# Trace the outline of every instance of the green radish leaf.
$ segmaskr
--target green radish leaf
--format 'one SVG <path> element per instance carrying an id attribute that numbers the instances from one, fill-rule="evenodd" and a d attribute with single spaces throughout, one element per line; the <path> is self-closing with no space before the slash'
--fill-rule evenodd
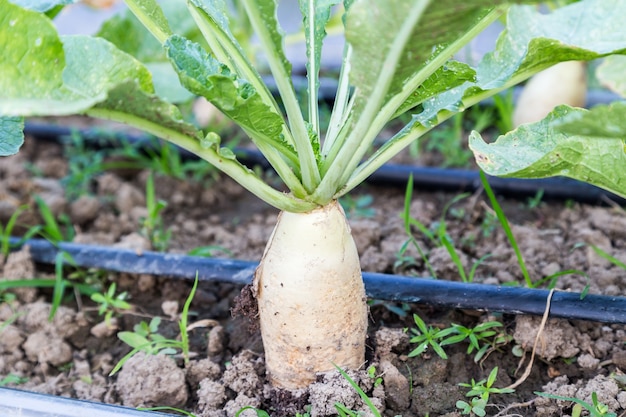
<path id="1" fill-rule="evenodd" d="M 493 21 L 499 14 L 494 6 L 505 1 L 483 0 L 468 2 L 460 2 L 453 0 L 403 2 L 390 7 L 387 1 L 381 0 L 357 1 L 349 10 L 346 28 L 346 38 L 353 49 L 351 79 L 357 90 L 357 94 L 367 101 L 374 90 L 388 84 L 385 102 L 398 95 L 409 96 L 438 68 L 466 43 L 458 41 L 477 27 L 486 27 L 484 20 Z M 463 74 L 460 78 L 466 78 L 468 74 Z M 431 83 L 431 88 L 438 84 Z"/>
<path id="2" fill-rule="evenodd" d="M 56 7 L 68 5 L 76 2 L 79 0 L 11 0 L 11 4 L 12 3 L 21 7 L 25 9 L 31 10 L 39 12 L 47 12 L 52 9 Z"/>
<path id="3" fill-rule="evenodd" d="M 184 86 L 195 94 L 203 96 L 250 133 L 269 141 L 277 142 L 283 128 L 283 120 L 281 116 L 273 112 L 261 99 L 252 86 L 247 81 L 240 79 L 225 65 L 216 60 L 197 44 L 174 34 L 165 44 L 167 53 Z"/>
<path id="4" fill-rule="evenodd" d="M 34 36 L 24 38 L 18 47 L 2 48 L 3 53 L 0 66 L 0 114 L 9 115 L 63 115 L 79 113 L 105 99 L 109 90 L 121 82 L 130 79 L 135 80 L 143 91 L 152 92 L 151 75 L 141 64 L 102 39 L 85 36 L 63 36 L 63 45 L 49 24 L 48 20 L 37 14 L 18 10 L 15 14 L 14 26 L 23 25 L 39 27 Z M 11 29 L 0 20 L 0 41 Z M 97 66 L 90 65 L 91 62 L 100 62 Z"/>
<path id="5" fill-rule="evenodd" d="M 115 16 L 105 22 L 97 35 L 113 43 L 121 50 L 133 56 L 145 64 L 151 73 L 156 94 L 168 101 L 174 103 L 180 103 L 185 102 L 193 98 L 192 94 L 177 82 L 177 76 L 166 56 L 161 44 L 146 28 L 131 11 L 127 10 L 126 12 Z M 162 3 L 163 13 L 172 24 L 172 30 L 190 39 L 201 41 L 202 37 L 184 2 L 173 1 Z"/>
<path id="6" fill-rule="evenodd" d="M 168 37 L 172 35 L 172 31 L 162 9 L 156 0 L 126 0 L 126 5 L 154 36 L 162 44 Z"/>
<path id="7" fill-rule="evenodd" d="M 451 60 L 438 69 L 417 88 L 396 112 L 396 116 L 400 115 L 429 99 L 449 90 L 460 86 L 467 82 L 476 82 L 476 71 L 467 64 Z M 432 101 L 428 106 L 433 107 Z"/>
<path id="8" fill-rule="evenodd" d="M 626 98 L 626 56 L 616 55 L 607 57 L 599 66 L 596 71 L 596 75 L 599 80 L 604 86 Z"/>
<path id="9" fill-rule="evenodd" d="M 24 130 L 24 121 L 22 117 L 18 117 L 0 116 L 0 156 L 5 156 L 12 155 L 18 152 L 24 141 L 23 128 Z"/>
<path id="10" fill-rule="evenodd" d="M 485 143 L 477 132 L 472 132 L 469 139 L 469 146 L 474 153 L 478 164 L 487 174 L 505 177 L 528 178 L 541 178 L 560 175 L 584 181 L 626 197 L 626 182 L 622 180 L 626 171 L 626 118 L 626 103 L 621 102 L 606 106 L 597 106 L 591 110 L 577 109 L 566 106 L 559 106 L 543 120 L 533 124 L 523 125 L 490 144 Z"/>
<path id="11" fill-rule="evenodd" d="M 319 108 L 318 101 L 319 79 L 319 72 L 323 41 L 326 36 L 326 26 L 330 19 L 331 15 L 331 8 L 340 2 L 337 0 L 322 0 L 318 1 L 310 0 L 299 0 L 300 9 L 303 17 L 303 26 L 306 43 L 306 53 L 307 59 L 306 66 L 307 70 L 308 86 L 309 133 L 309 137 L 313 145 L 313 150 L 318 162 L 318 167 L 320 163 L 319 140 Z"/>
<path id="12" fill-rule="evenodd" d="M 313 76 L 317 80 L 321 57 L 323 40 L 326 36 L 325 28 L 331 17 L 331 8 L 339 3 L 341 0 L 321 0 L 317 1 L 309 0 L 299 0 L 300 8 L 302 14 L 304 18 L 304 31 L 307 49 L 307 68 L 309 77 Z M 319 80 L 315 84 L 315 89 L 319 88 Z"/>
<path id="13" fill-rule="evenodd" d="M 246 80 L 253 85 L 255 89 L 261 96 L 264 102 L 272 108 L 274 112 L 280 113 L 279 108 L 261 77 L 248 58 L 246 53 L 230 30 L 227 6 L 223 0 L 191 0 L 188 4 L 191 15 L 202 32 L 213 55 L 222 63 L 226 65 L 241 78 Z M 187 37 L 188 39 L 193 40 L 193 38 Z"/>
<path id="14" fill-rule="evenodd" d="M 424 111 L 416 120 L 426 126 L 436 120 L 436 116 L 440 110 L 458 111 L 464 109 L 466 104 L 472 104 L 484 97 L 491 95 L 488 90 L 502 89 L 520 82 L 540 71 L 559 62 L 571 60 L 590 60 L 617 53 L 626 53 L 626 38 L 620 35 L 618 29 L 623 23 L 621 17 L 626 11 L 626 2 L 611 0 L 587 0 L 558 9 L 549 14 L 542 14 L 536 8 L 528 6 L 512 6 L 507 19 L 507 28 L 498 39 L 495 51 L 486 55 L 476 70 L 476 82 L 466 82 L 426 101 L 424 105 Z"/>

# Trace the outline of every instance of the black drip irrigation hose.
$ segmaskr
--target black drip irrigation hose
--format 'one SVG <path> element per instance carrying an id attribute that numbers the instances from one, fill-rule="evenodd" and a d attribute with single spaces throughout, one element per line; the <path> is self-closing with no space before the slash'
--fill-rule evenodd
<path id="1" fill-rule="evenodd" d="M 153 275 L 192 280 L 197 276 L 200 281 L 233 283 L 241 285 L 251 283 L 257 262 L 196 257 L 178 254 L 166 254 L 149 251 L 138 251 L 100 246 L 62 243 L 56 247 L 46 240 L 34 239 L 26 242 L 35 261 L 40 263 L 53 264 L 60 250 L 70 254 L 76 266 L 88 268 L 100 268 L 118 272 Z M 488 311 L 515 314 L 544 315 L 549 290 L 467 283 L 364 272 L 363 277 L 367 295 L 371 299 L 397 302 L 418 303 L 439 307 Z M 559 318 L 587 320 L 609 323 L 626 323 L 626 298 L 588 294 L 583 297 L 578 293 L 555 291 L 551 299 L 550 316 Z M 11 239 L 14 245 L 18 239 Z"/>
<path id="2" fill-rule="evenodd" d="M 609 201 L 626 206 L 626 200 L 608 191 L 586 183 L 563 177 L 558 177 L 539 179 L 526 179 L 504 178 L 488 176 L 489 182 L 493 190 L 502 196 L 519 199 L 536 196 L 541 189 L 544 199 L 562 201 L 569 200 L 591 204 L 605 204 Z M 475 191 L 482 188 L 478 170 L 448 169 L 405 165 L 385 164 L 367 179 L 368 184 L 386 186 L 405 187 L 409 177 L 413 176 L 415 189 L 456 192 Z M 62 126 L 33 123 L 26 123 L 25 133 L 39 139 L 62 143 L 73 133 L 79 133 L 91 147 L 98 149 L 109 148 L 122 141 L 146 147 L 153 147 L 155 143 L 150 137 L 143 135 L 131 135 L 121 132 L 108 132 L 104 134 L 102 129 L 74 129 Z M 251 166 L 257 165 L 265 169 L 270 169 L 269 164 L 259 151 L 240 148 L 235 148 L 235 152 L 242 163 Z M 179 149 L 183 158 L 198 158 L 185 150 Z"/>

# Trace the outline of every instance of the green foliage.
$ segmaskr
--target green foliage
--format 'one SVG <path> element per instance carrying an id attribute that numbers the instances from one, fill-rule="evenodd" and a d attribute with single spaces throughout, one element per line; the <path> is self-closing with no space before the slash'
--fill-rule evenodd
<path id="1" fill-rule="evenodd" d="M 414 335 L 410 340 L 411 343 L 416 343 L 419 345 L 409 353 L 409 357 L 417 356 L 425 352 L 430 346 L 434 351 L 435 353 L 443 359 L 448 359 L 447 355 L 442 347 L 445 343 L 448 336 L 455 333 L 455 329 L 451 327 L 450 328 L 442 329 L 426 325 L 422 319 L 415 313 L 413 317 L 418 329 L 413 328 L 411 330 Z"/>
<path id="2" fill-rule="evenodd" d="M 161 141 L 152 137 L 147 144 L 140 141 L 134 143 L 126 140 L 120 141 L 120 147 L 115 149 L 111 153 L 111 157 L 122 160 L 115 162 L 110 162 L 104 165 L 108 169 L 116 168 L 147 169 L 158 175 L 166 176 L 182 180 L 191 180 L 204 183 L 208 186 L 218 178 L 218 171 L 212 166 L 201 160 L 184 160 L 179 150 L 170 143 Z"/>
<path id="3" fill-rule="evenodd" d="M 3 387 L 9 385 L 20 385 L 26 383 L 29 379 L 25 377 L 21 377 L 17 375 L 13 374 L 9 374 L 0 379 L 0 387 Z"/>
<path id="4" fill-rule="evenodd" d="M 65 144 L 64 150 L 68 165 L 68 174 L 61 181 L 64 186 L 66 196 L 71 200 L 76 199 L 83 195 L 92 195 L 93 183 L 96 177 L 104 171 L 106 167 L 104 163 L 106 152 L 100 150 L 96 150 L 92 147 L 86 145 L 85 138 L 75 131 L 70 136 L 69 142 Z"/>
<path id="5" fill-rule="evenodd" d="M 373 196 L 369 194 L 365 194 L 355 198 L 350 195 L 347 195 L 340 198 L 339 201 L 348 218 L 370 218 L 375 216 L 376 210 L 371 206 L 373 202 Z"/>
<path id="6" fill-rule="evenodd" d="M 131 309 L 133 307 L 125 300 L 129 297 L 126 291 L 116 294 L 116 283 L 112 283 L 106 292 L 98 292 L 91 294 L 91 300 L 98 304 L 98 315 L 105 315 L 105 322 L 109 324 L 114 314 L 118 314 L 122 311 Z"/>
<path id="7" fill-rule="evenodd" d="M 133 327 L 133 331 L 124 331 L 118 333 L 118 338 L 134 349 L 145 352 L 150 355 L 163 354 L 175 354 L 176 350 L 171 347 L 171 341 L 158 333 L 158 328 L 161 322 L 161 318 L 157 316 L 152 318 L 149 324 L 143 321 Z"/>
<path id="8" fill-rule="evenodd" d="M 184 304 L 180 319 L 178 323 L 180 332 L 180 340 L 168 339 L 157 333 L 160 322 L 160 318 L 156 317 L 152 319 L 150 323 L 142 322 L 134 327 L 133 332 L 120 332 L 118 335 L 119 338 L 133 348 L 132 350 L 121 359 L 111 371 L 109 375 L 111 376 L 118 372 L 127 361 L 138 352 L 142 351 L 148 354 L 174 354 L 178 348 L 182 353 L 185 364 L 188 364 L 190 355 L 189 347 L 188 328 L 188 321 L 189 309 L 196 292 L 198 283 L 197 275 L 192 288 Z"/>
<path id="9" fill-rule="evenodd" d="M 17 208 L 13 213 L 5 225 L 0 224 L 0 258 L 6 259 L 11 249 L 21 246 L 26 241 L 39 232 L 41 226 L 32 226 L 28 228 L 19 241 L 12 244 L 10 241 L 13 231 L 17 224 L 18 219 L 21 214 L 29 208 L 26 204 Z"/>
<path id="10" fill-rule="evenodd" d="M 409 357 L 419 355 L 426 351 L 429 346 L 443 359 L 447 359 L 447 355 L 442 347 L 467 341 L 468 345 L 467 352 L 469 355 L 475 351 L 474 359 L 476 362 L 480 361 L 489 350 L 509 342 L 512 338 L 504 332 L 499 332 L 493 329 L 503 326 L 500 322 L 492 321 L 479 324 L 472 328 L 452 323 L 450 327 L 442 329 L 426 325 L 424 321 L 416 314 L 414 314 L 414 320 L 418 328 L 411 329 L 415 336 L 410 339 L 410 343 L 418 343 L 417 347 L 409 353 Z"/>
<path id="11" fill-rule="evenodd" d="M 141 233 L 148 239 L 155 250 L 163 252 L 167 250 L 171 237 L 171 230 L 165 228 L 161 213 L 168 204 L 162 200 L 157 200 L 155 192 L 153 173 L 151 171 L 146 181 L 146 200 L 147 216 L 141 220 Z"/>
<path id="12" fill-rule="evenodd" d="M 485 174 L 481 170 L 480 176 L 483 187 L 489 199 L 499 221 L 509 241 L 509 242 L 515 253 L 517 258 L 518 264 L 524 277 L 526 284 L 529 288 L 533 288 L 537 285 L 532 280 L 526 266 L 520 249 L 509 225 L 508 220 L 496 198 L 494 193 L 490 186 Z"/>
<path id="13" fill-rule="evenodd" d="M 487 378 L 476 382 L 473 378 L 470 383 L 459 383 L 460 386 L 470 388 L 470 390 L 466 393 L 466 397 L 473 397 L 469 403 L 464 401 L 457 401 L 456 405 L 462 412 L 464 414 L 476 415 L 480 417 L 484 417 L 486 414 L 485 407 L 488 403 L 491 394 L 500 394 L 513 393 L 514 389 L 504 388 L 497 388 L 493 387 L 497 377 L 498 367 L 494 367 Z"/>
<path id="14" fill-rule="evenodd" d="M 43 225 L 39 228 L 38 233 L 47 240 L 56 245 L 62 242 L 69 242 L 73 240 L 75 235 L 74 229 L 69 217 L 64 213 L 60 215 L 58 219 L 55 217 L 47 203 L 40 197 L 36 195 L 34 198 L 39 210 L 39 213 L 43 221 Z"/>
<path id="15" fill-rule="evenodd" d="M 447 227 L 446 216 L 452 205 L 466 197 L 470 194 L 460 194 L 447 203 L 443 210 L 439 221 L 435 222 L 429 227 L 412 217 L 410 211 L 410 203 L 412 199 L 413 183 L 413 179 L 410 175 L 405 192 L 405 202 L 403 212 L 401 215 L 404 221 L 405 231 L 408 237 L 396 255 L 397 259 L 394 268 L 418 263 L 406 254 L 410 244 L 417 250 L 433 278 L 437 278 L 437 274 L 429 261 L 427 254 L 421 247 L 413 234 L 412 228 L 418 229 L 435 247 L 444 247 L 447 251 L 451 259 L 457 268 L 460 277 L 463 282 L 473 282 L 478 266 L 487 259 L 491 255 L 488 254 L 475 261 L 470 269 L 469 274 L 465 269 L 455 245 L 447 231 Z"/>
<path id="16" fill-rule="evenodd" d="M 127 0 L 135 19 L 125 15 L 102 28 L 101 37 L 59 36 L 48 16 L 0 0 L 0 29 L 2 73 L 0 80 L 0 117 L 14 117 L 8 129 L 0 129 L 0 153 L 13 153 L 22 137 L 16 130 L 21 116 L 83 114 L 124 122 L 184 147 L 224 171 L 257 196 L 283 210 L 303 212 L 345 195 L 401 150 L 453 115 L 522 81 L 545 68 L 562 61 L 594 59 L 626 50 L 626 38 L 614 35 L 624 27 L 619 20 L 624 5 L 609 5 L 604 0 L 585 0 L 544 15 L 531 6 L 510 6 L 508 1 L 481 0 L 459 4 L 456 0 L 433 2 L 401 2 L 391 8 L 382 0 L 345 1 L 344 31 L 347 44 L 337 94 L 326 134 L 320 129 L 317 90 L 321 47 L 333 2 L 301 2 L 307 49 L 309 87 L 306 112 L 301 110 L 291 78 L 291 65 L 285 58 L 283 33 L 275 17 L 275 2 L 243 0 L 245 18 L 232 21 L 225 5 L 199 0 L 187 2 L 186 8 L 165 2 L 163 10 L 155 0 Z M 206 98 L 244 129 L 292 193 L 273 188 L 221 146 L 218 134 L 207 134 L 184 121 L 179 110 L 163 97 L 176 101 L 175 94 L 162 90 L 165 71 L 165 56 L 185 88 Z M 508 11 L 507 27 L 494 48 L 475 68 L 449 59 L 485 28 Z M 243 22 L 244 33 L 255 33 L 280 94 L 281 107 L 272 96 L 246 50 L 248 43 L 234 35 L 241 29 L 237 22 Z M 372 154 L 372 144 L 387 122 L 406 112 L 412 113 L 406 124 Z M 580 22 L 575 33 L 568 30 L 572 21 Z M 149 41 L 141 25 L 155 38 Z"/>
<path id="17" fill-rule="evenodd" d="M 576 398 L 560 396 L 543 392 L 535 392 L 535 394 L 545 397 L 565 401 L 569 401 L 573 402 L 578 405 L 573 408 L 578 408 L 578 412 L 573 411 L 571 416 L 580 416 L 580 407 L 584 408 L 590 413 L 589 415 L 593 417 L 615 417 L 618 415 L 616 413 L 610 412 L 608 406 L 598 401 L 596 392 L 591 393 L 592 399 L 592 404 Z"/>
<path id="18" fill-rule="evenodd" d="M 382 377 L 378 374 L 375 366 L 372 365 L 366 369 L 369 377 L 374 380 L 374 387 L 381 385 L 383 381 Z"/>
<path id="19" fill-rule="evenodd" d="M 456 334 L 446 339 L 441 346 L 468 341 L 467 354 L 472 354 L 475 350 L 474 362 L 480 361 L 487 352 L 487 351 L 495 346 L 506 343 L 511 340 L 511 337 L 505 333 L 499 332 L 493 329 L 498 327 L 502 327 L 502 323 L 495 321 L 489 321 L 470 328 L 460 325 L 452 323 L 451 326 Z"/>
<path id="20" fill-rule="evenodd" d="M 220 252 L 228 257 L 233 257 L 233 252 L 221 246 L 217 245 L 208 245 L 206 246 L 197 247 L 187 252 L 187 254 L 191 256 L 207 257 L 210 258 L 215 257 L 215 254 Z"/>
<path id="21" fill-rule="evenodd" d="M 367 395 L 351 377 L 342 369 L 339 366 L 335 365 L 335 367 L 339 373 L 343 376 L 359 395 L 365 404 L 367 405 L 368 409 L 374 417 L 381 417 L 381 415 L 377 408 L 374 405 L 371 400 Z M 336 403 L 335 407 L 341 417 L 358 417 L 360 413 L 350 410 L 346 407 L 340 403 Z"/>

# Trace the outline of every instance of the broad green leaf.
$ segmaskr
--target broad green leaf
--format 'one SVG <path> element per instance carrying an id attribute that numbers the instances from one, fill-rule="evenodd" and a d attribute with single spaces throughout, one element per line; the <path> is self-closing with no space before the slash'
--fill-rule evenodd
<path id="1" fill-rule="evenodd" d="M 406 112 L 410 109 L 436 96 L 441 100 L 440 96 L 443 91 L 447 93 L 451 90 L 463 85 L 467 82 L 476 82 L 476 71 L 467 64 L 451 60 L 438 69 L 415 90 L 396 113 L 397 116 Z M 432 101 L 427 105 L 431 108 L 436 107 L 435 103 Z M 465 88 L 459 90 L 464 92 Z"/>
<path id="2" fill-rule="evenodd" d="M 169 37 L 172 35 L 172 31 L 162 9 L 156 0 L 125 0 L 127 6 L 161 44 Z"/>
<path id="3" fill-rule="evenodd" d="M 602 84 L 608 88 L 626 98 L 626 56 L 615 55 L 607 57 L 600 65 L 597 69 L 596 75 Z"/>
<path id="4" fill-rule="evenodd" d="M 196 96 L 190 92 L 179 83 L 177 74 L 169 62 L 150 62 L 145 64 L 145 65 L 152 75 L 152 79 L 155 93 L 166 101 L 172 103 L 183 103 L 187 102 Z"/>
<path id="5" fill-rule="evenodd" d="M 300 168 L 298 156 L 293 148 L 284 140 L 282 133 L 285 128 L 283 118 L 268 106 L 250 83 L 237 77 L 228 67 L 218 61 L 197 44 L 174 34 L 165 44 L 166 52 L 179 76 L 181 83 L 193 93 L 204 97 L 216 106 L 226 115 L 242 127 L 258 148 L 267 158 L 279 175 L 295 195 L 302 196 L 307 194 L 297 176 Z"/>
<path id="6" fill-rule="evenodd" d="M 113 113 L 127 117 L 142 120 L 143 122 L 150 123 L 161 128 L 171 130 L 196 139 L 200 140 L 201 135 L 197 128 L 190 124 L 184 121 L 179 109 L 175 106 L 164 101 L 156 95 L 148 93 L 135 82 L 130 80 L 121 83 L 108 91 L 107 98 L 101 102 L 97 103 L 90 112 L 96 115 L 106 118 L 108 113 Z"/>
<path id="7" fill-rule="evenodd" d="M 560 62 L 570 60 L 590 60 L 617 53 L 626 53 L 626 37 L 620 35 L 619 27 L 623 24 L 621 16 L 626 13 L 626 2 L 610 0 L 586 0 L 556 10 L 549 14 L 542 14 L 536 8 L 528 6 L 512 6 L 507 18 L 507 28 L 498 39 L 495 51 L 486 55 L 476 70 L 476 82 L 467 82 L 428 100 L 424 104 L 424 113 L 417 119 L 422 123 L 434 121 L 438 110 L 461 109 L 493 94 L 490 90 L 499 90 L 516 84 L 528 78 L 541 70 Z"/>
<path id="8" fill-rule="evenodd" d="M 145 64 L 152 74 L 155 92 L 168 101 L 175 103 L 181 103 L 189 100 L 194 96 L 177 82 L 177 76 L 165 54 L 161 44 L 145 27 L 129 9 L 126 12 L 115 16 L 104 23 L 97 35 L 113 43 L 121 50 L 133 56 Z M 162 2 L 163 13 L 171 24 L 172 30 L 190 39 L 201 40 L 201 35 L 189 13 L 184 2 L 176 1 Z"/>
<path id="9" fill-rule="evenodd" d="M 167 54 L 179 76 L 184 86 L 194 93 L 205 97 L 215 105 L 223 112 L 243 127 L 253 132 L 257 132 L 270 138 L 276 137 L 281 134 L 283 122 L 281 116 L 273 112 L 261 101 L 259 96 L 248 82 L 239 78 L 225 65 L 216 60 L 199 45 L 174 34 L 165 44 Z"/>
<path id="10" fill-rule="evenodd" d="M 46 12 L 56 7 L 68 5 L 76 2 L 79 0 L 9 0 L 14 4 L 19 6 L 25 9 L 32 10 L 40 12 Z"/>
<path id="11" fill-rule="evenodd" d="M 626 118 L 626 103 L 621 102 L 606 106 L 597 106 L 591 110 L 577 109 L 566 106 L 559 106 L 543 120 L 534 124 L 524 125 L 488 144 L 475 131 L 470 135 L 469 146 L 474 153 L 478 164 L 486 173 L 497 176 L 523 178 L 541 178 L 559 175 L 585 181 L 626 197 Z"/>
<path id="12" fill-rule="evenodd" d="M 0 156 L 5 156 L 12 155 L 18 152 L 24 141 L 23 129 L 24 127 L 24 121 L 22 117 L 6 117 L 0 116 Z"/>
<path id="13" fill-rule="evenodd" d="M 407 89 L 403 94 L 407 97 L 467 42 L 460 42 L 476 28 L 482 29 L 505 9 L 496 9 L 495 5 L 508 2 L 492 0 L 480 0 L 469 2 L 459 2 L 455 0 L 396 2 L 392 5 L 383 0 L 356 1 L 349 11 L 346 29 L 346 38 L 354 50 L 352 61 L 351 80 L 366 101 L 374 89 L 383 86 L 385 78 L 389 78 L 385 102 Z"/>
<path id="14" fill-rule="evenodd" d="M 138 83 L 144 91 L 152 93 L 151 75 L 140 63 L 102 39 L 85 36 L 67 36 L 59 39 L 49 19 L 35 12 L 28 11 L 6 3 L 0 5 L 3 14 L 0 18 L 0 115 L 63 115 L 79 113 L 101 101 L 106 100 L 107 91 L 121 82 L 131 79 Z M 38 28 L 34 32 L 31 28 Z M 91 64 L 98 61 L 98 65 Z"/>
<path id="15" fill-rule="evenodd" d="M 223 0 L 192 0 L 188 3 L 191 15 L 200 29 L 213 55 L 222 63 L 226 65 L 241 78 L 246 80 L 253 85 L 255 89 L 261 96 L 264 102 L 273 108 L 273 112 L 279 112 L 278 106 L 260 76 L 231 30 L 227 6 Z"/>
<path id="16" fill-rule="evenodd" d="M 320 181 L 320 172 L 318 168 L 318 162 L 320 155 L 315 153 L 314 138 L 309 136 L 310 131 L 307 127 L 301 112 L 299 103 L 294 90 L 291 77 L 291 64 L 285 57 L 283 45 L 283 32 L 276 17 L 277 5 L 277 0 L 241 0 L 245 7 L 252 26 L 256 35 L 259 39 L 282 100 L 290 129 L 284 133 L 294 136 L 292 140 L 287 140 L 288 144 L 293 142 L 296 149 L 302 182 L 308 193 L 313 192 Z"/>

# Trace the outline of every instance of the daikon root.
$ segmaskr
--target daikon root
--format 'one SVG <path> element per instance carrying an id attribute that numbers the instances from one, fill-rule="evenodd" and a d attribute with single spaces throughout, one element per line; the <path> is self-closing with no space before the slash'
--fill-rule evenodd
<path id="1" fill-rule="evenodd" d="M 257 297 L 267 373 L 273 386 L 288 389 L 295 389 L 307 386 L 314 381 L 316 373 L 334 369 L 334 365 L 356 369 L 363 364 L 367 323 L 367 307 L 358 254 L 343 209 L 334 201 L 325 206 L 306 213 L 282 212 L 255 275 L 254 288 Z"/>
<path id="2" fill-rule="evenodd" d="M 558 105 L 565 104 L 575 107 L 581 107 L 585 105 L 587 88 L 586 79 L 586 63 L 578 61 L 567 61 L 555 65 L 539 73 L 530 79 L 525 86 L 517 102 L 513 117 L 513 122 L 516 127 L 522 124 L 537 122 L 542 119 Z"/>

